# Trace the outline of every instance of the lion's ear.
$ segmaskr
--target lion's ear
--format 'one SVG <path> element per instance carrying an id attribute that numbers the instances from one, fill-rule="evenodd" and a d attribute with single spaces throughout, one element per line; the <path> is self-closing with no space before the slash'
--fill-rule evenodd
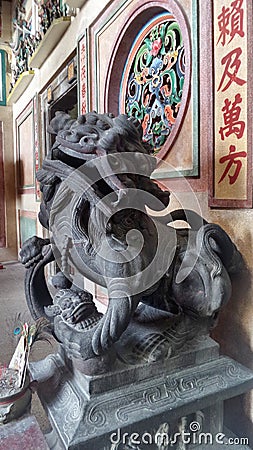
<path id="1" fill-rule="evenodd" d="M 63 111 L 56 111 L 55 116 L 50 122 L 48 126 L 47 127 L 47 131 L 51 134 L 57 134 L 59 130 L 60 130 L 66 127 L 66 125 L 68 129 L 70 125 L 70 121 L 74 122 L 73 121 L 73 119 L 71 119 L 70 115 L 66 113 Z"/>

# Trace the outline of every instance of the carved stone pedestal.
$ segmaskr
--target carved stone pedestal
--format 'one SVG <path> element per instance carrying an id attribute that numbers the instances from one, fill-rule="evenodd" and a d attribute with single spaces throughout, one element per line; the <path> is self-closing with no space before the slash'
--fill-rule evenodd
<path id="1" fill-rule="evenodd" d="M 38 394 L 52 424 L 52 431 L 49 444 L 53 449 L 90 450 L 124 450 L 131 449 L 142 450 L 146 448 L 164 450 L 171 448 L 177 449 L 190 448 L 205 448 L 203 444 L 211 444 L 213 449 L 219 448 L 225 438 L 223 431 L 223 400 L 239 395 L 253 387 L 253 373 L 235 361 L 227 357 L 220 357 L 218 345 L 208 337 L 201 337 L 191 347 L 191 351 L 185 344 L 178 355 L 166 360 L 132 365 L 117 361 L 114 370 L 109 373 L 93 376 L 85 375 L 77 369 L 75 364 L 68 359 L 61 348 L 57 354 L 48 356 L 45 360 L 32 364 L 30 368 L 33 378 L 39 381 Z"/>

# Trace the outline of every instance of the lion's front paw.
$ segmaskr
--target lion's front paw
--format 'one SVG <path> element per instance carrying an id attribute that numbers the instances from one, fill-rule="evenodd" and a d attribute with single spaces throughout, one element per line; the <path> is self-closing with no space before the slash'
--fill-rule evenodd
<path id="1" fill-rule="evenodd" d="M 120 337 L 127 327 L 130 321 L 134 311 L 138 303 L 130 297 L 123 297 L 125 298 L 113 299 L 109 299 L 109 303 L 108 308 L 104 316 L 100 321 L 94 333 L 92 340 L 92 344 L 93 350 L 96 355 L 100 355 L 106 352 Z"/>
<path id="2" fill-rule="evenodd" d="M 43 258 L 43 254 L 42 251 L 44 247 L 45 246 L 51 243 L 49 239 L 45 239 L 35 236 L 33 236 L 25 241 L 21 249 L 20 253 L 20 257 L 22 264 L 24 264 L 26 268 L 28 268 L 32 266 L 37 263 L 37 262 Z"/>

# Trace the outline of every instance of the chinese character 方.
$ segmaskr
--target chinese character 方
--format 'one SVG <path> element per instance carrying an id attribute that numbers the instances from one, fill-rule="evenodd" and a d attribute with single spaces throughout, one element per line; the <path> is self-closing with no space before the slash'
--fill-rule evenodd
<path id="1" fill-rule="evenodd" d="M 224 156 L 219 159 L 220 164 L 227 163 L 226 167 L 218 183 L 221 183 L 225 178 L 228 175 L 230 185 L 234 184 L 236 182 L 242 167 L 242 162 L 239 158 L 245 158 L 248 154 L 244 151 L 242 151 L 236 152 L 236 148 L 234 145 L 230 145 L 229 150 L 229 154 Z M 234 171 L 232 175 L 230 174 L 229 173 L 232 168 L 234 168 Z"/>

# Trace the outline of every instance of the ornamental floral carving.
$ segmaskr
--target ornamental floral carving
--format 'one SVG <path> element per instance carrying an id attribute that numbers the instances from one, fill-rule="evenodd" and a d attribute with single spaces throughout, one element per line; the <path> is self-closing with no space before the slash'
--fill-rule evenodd
<path id="1" fill-rule="evenodd" d="M 123 97 L 124 95 L 123 106 L 128 116 L 132 116 L 140 120 L 143 130 L 143 140 L 151 145 L 155 154 L 158 153 L 165 142 L 170 136 L 173 129 L 177 124 L 177 119 L 181 105 L 185 78 L 185 49 L 182 32 L 178 22 L 174 14 L 170 13 L 166 13 L 158 16 L 150 22 L 141 30 L 134 43 L 126 63 L 122 81 L 124 88 Z"/>

